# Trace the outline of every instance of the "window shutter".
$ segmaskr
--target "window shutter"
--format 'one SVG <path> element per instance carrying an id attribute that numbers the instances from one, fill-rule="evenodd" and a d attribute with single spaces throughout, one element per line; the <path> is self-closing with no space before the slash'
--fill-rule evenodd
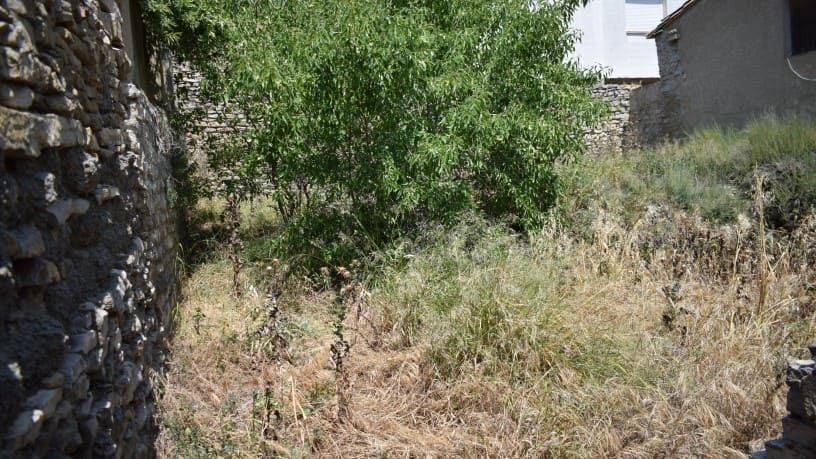
<path id="1" fill-rule="evenodd" d="M 625 0 L 626 25 L 627 33 L 647 33 L 654 29 L 662 20 L 664 9 L 662 0 Z"/>

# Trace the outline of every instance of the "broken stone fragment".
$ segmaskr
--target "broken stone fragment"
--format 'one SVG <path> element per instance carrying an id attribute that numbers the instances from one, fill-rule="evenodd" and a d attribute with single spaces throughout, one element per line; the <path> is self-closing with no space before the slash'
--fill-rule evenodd
<path id="1" fill-rule="evenodd" d="M 75 215 L 82 215 L 88 211 L 90 204 L 86 199 L 68 199 L 66 200 L 62 200 L 55 203 L 48 207 L 47 211 L 55 217 L 59 225 L 63 224 L 71 217 Z"/>
<path id="2" fill-rule="evenodd" d="M 0 147 L 8 158 L 36 158 L 41 155 L 42 149 L 47 148 L 81 146 L 86 144 L 85 132 L 80 122 L 51 114 L 43 115 L 21 112 L 0 106 Z"/>

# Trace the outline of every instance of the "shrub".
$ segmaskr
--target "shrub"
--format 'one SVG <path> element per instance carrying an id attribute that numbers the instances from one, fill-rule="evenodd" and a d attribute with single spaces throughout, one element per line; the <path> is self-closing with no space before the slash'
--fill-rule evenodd
<path id="1" fill-rule="evenodd" d="M 462 210 L 473 209 L 512 220 L 517 226 L 535 226 L 554 201 L 558 188 L 554 164 L 583 150 L 583 133 L 604 111 L 601 103 L 592 99 L 587 88 L 598 80 L 598 73 L 581 70 L 567 59 L 575 38 L 568 28 L 570 16 L 581 0 L 561 0 L 556 2 L 443 0 L 330 0 L 319 2 L 292 0 L 208 0 L 195 7 L 187 0 L 148 0 L 152 11 L 160 11 L 169 17 L 154 21 L 204 72 L 210 95 L 239 106 L 250 128 L 233 136 L 225 149 L 213 152 L 212 161 L 241 173 L 244 187 L 249 190 L 261 174 L 274 189 L 273 196 L 287 225 L 308 226 L 287 230 L 294 235 L 317 229 L 326 244 L 341 243 L 333 234 L 363 233 L 377 241 L 389 240 L 422 221 L 451 222 Z M 324 231 L 340 221 L 354 226 Z M 327 224 L 314 223 L 325 216 Z"/>

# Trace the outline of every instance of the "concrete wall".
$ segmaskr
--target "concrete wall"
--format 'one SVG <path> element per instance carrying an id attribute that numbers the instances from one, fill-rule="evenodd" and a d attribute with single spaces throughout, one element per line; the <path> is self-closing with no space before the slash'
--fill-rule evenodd
<path id="1" fill-rule="evenodd" d="M 150 382 L 162 362 L 161 343 L 167 333 L 174 296 L 176 229 L 172 204 L 170 155 L 174 145 L 166 117 L 131 80 L 132 66 L 127 50 L 120 0 L 0 0 L 0 457 L 149 457 L 152 450 L 154 396 Z"/>
<path id="2" fill-rule="evenodd" d="M 656 37 L 661 80 L 660 85 L 665 112 L 662 116 L 664 133 L 676 138 L 697 128 L 714 123 L 735 127 L 740 127 L 753 117 L 764 112 L 783 113 L 796 112 L 816 115 L 816 82 L 804 81 L 794 75 L 785 59 L 790 53 L 789 22 L 787 0 L 701 0 Z M 791 57 L 791 64 L 804 75 L 816 78 L 816 52 Z"/>
<path id="3" fill-rule="evenodd" d="M 573 57 L 585 67 L 599 66 L 608 69 L 608 78 L 640 79 L 657 78 L 659 74 L 656 49 L 653 41 L 646 39 L 645 35 L 627 35 L 626 27 L 625 0 L 593 0 L 586 6 L 579 9 L 573 18 L 572 27 L 581 32 L 581 41 L 577 43 Z M 671 12 L 682 4 L 684 0 L 666 0 L 666 11 Z M 658 26 L 656 21 L 652 26 Z"/>

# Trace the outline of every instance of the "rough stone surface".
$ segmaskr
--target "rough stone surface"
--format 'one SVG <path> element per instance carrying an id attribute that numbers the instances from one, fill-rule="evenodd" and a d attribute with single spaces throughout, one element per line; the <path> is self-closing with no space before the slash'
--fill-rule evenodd
<path id="1" fill-rule="evenodd" d="M 786 382 L 789 388 L 787 402 L 787 408 L 790 414 L 782 420 L 783 432 L 781 437 L 767 442 L 765 446 L 765 451 L 755 454 L 753 458 L 782 459 L 797 459 L 816 458 L 816 360 L 797 360 L 792 363 L 787 370 L 786 377 Z M 809 346 L 812 356 L 816 359 L 816 346 Z"/>
<path id="2" fill-rule="evenodd" d="M 154 394 L 150 382 L 163 363 L 162 343 L 168 327 L 174 296 L 176 218 L 170 201 L 171 157 L 175 144 L 166 116 L 132 81 L 130 50 L 125 50 L 125 34 L 129 33 L 121 13 L 127 0 L 0 0 L 0 457 L 143 457 L 152 455 Z M 155 81 L 168 81 L 163 74 Z"/>
<path id="3" fill-rule="evenodd" d="M 622 153 L 624 149 L 641 146 L 634 127 L 635 120 L 631 117 L 631 98 L 633 92 L 642 85 L 633 83 L 621 84 L 605 83 L 592 88 L 592 93 L 594 97 L 606 100 L 611 110 L 609 117 L 603 124 L 586 133 L 585 137 L 591 153 L 610 153 L 617 154 Z"/>

